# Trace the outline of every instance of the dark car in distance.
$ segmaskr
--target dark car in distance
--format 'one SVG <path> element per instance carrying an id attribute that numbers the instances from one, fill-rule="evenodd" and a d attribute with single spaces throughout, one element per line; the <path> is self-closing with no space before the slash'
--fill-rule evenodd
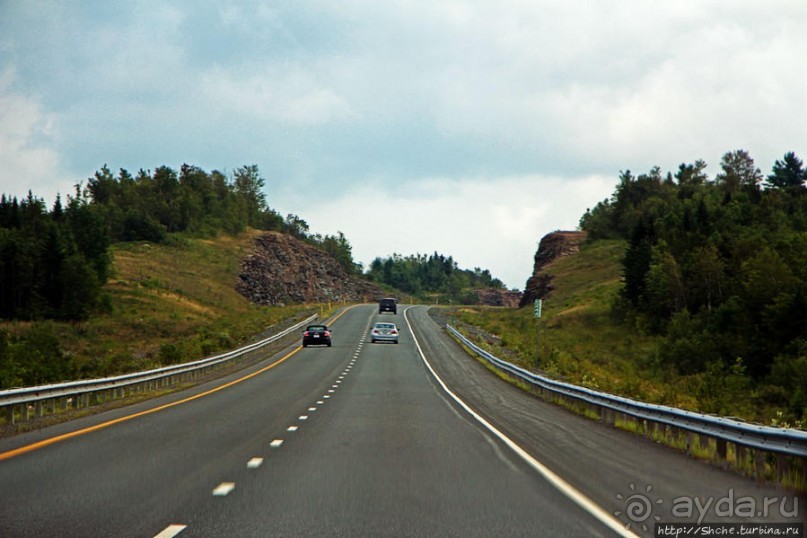
<path id="1" fill-rule="evenodd" d="M 332 344 L 331 331 L 326 325 L 309 325 L 303 333 L 302 346 L 306 347 L 310 345 L 325 345 L 331 348 Z"/>
<path id="2" fill-rule="evenodd" d="M 397 314 L 397 300 L 393 298 L 384 298 L 379 301 L 379 313 L 390 312 L 393 314 Z"/>

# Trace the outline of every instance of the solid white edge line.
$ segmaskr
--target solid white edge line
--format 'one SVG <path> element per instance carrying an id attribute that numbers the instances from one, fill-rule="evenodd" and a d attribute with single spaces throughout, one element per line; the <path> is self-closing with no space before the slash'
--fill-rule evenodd
<path id="1" fill-rule="evenodd" d="M 639 538 L 636 534 L 627 529 L 625 525 L 614 518 L 606 511 L 569 483 L 540 462 L 476 412 L 453 392 L 448 387 L 432 367 L 424 354 L 407 315 L 408 310 L 413 307 L 408 307 L 404 312 L 404 317 L 420 356 L 429 371 L 445 392 L 469 414 L 505 444 L 557 489 L 595 518 L 621 536 L 629 538 Z"/>
<path id="2" fill-rule="evenodd" d="M 155 538 L 173 538 L 182 532 L 188 525 L 172 524 L 167 527 L 162 531 L 158 534 L 153 537 Z"/>

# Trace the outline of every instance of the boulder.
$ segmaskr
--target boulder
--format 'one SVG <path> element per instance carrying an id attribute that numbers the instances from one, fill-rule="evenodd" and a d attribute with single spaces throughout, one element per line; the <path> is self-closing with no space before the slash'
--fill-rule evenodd
<path id="1" fill-rule="evenodd" d="M 554 276 L 544 269 L 559 258 L 577 253 L 586 236 L 585 232 L 575 231 L 555 231 L 544 236 L 540 242 L 534 258 L 534 266 L 533 273 L 526 282 L 525 289 L 519 305 L 521 307 L 533 304 L 536 299 L 544 299 L 553 289 L 551 283 Z"/>
<path id="2" fill-rule="evenodd" d="M 370 302 L 383 295 L 383 291 L 376 285 L 346 272 L 336 260 L 324 252 L 292 236 L 275 232 L 268 232 L 256 239 L 252 253 L 242 260 L 236 290 L 254 304 L 276 306 L 290 304 L 336 302 Z"/>

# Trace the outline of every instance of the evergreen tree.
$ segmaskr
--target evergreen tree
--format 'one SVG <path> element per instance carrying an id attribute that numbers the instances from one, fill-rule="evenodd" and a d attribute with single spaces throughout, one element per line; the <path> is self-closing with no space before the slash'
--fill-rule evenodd
<path id="1" fill-rule="evenodd" d="M 770 187 L 783 190 L 792 193 L 802 193 L 805 189 L 804 182 L 807 181 L 807 173 L 803 168 L 803 162 L 797 158 L 794 152 L 787 152 L 782 161 L 777 160 L 774 165 L 772 172 L 767 179 L 766 185 Z"/>

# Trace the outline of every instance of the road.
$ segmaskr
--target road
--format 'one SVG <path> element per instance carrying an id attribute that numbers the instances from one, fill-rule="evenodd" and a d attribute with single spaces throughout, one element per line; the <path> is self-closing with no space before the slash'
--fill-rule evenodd
<path id="1" fill-rule="evenodd" d="M 367 305 L 347 309 L 333 322 L 334 346 L 300 348 L 297 342 L 259 364 L 237 374 L 180 393 L 0 441 L 0 456 L 16 448 L 23 452 L 0 462 L 0 536 L 367 536 L 612 536 L 627 529 L 648 535 L 659 507 L 648 520 L 626 519 L 626 498 L 639 491 L 647 499 L 668 501 L 686 495 L 720 499 L 727 494 L 784 497 L 783 491 L 755 484 L 629 434 L 587 420 L 533 398 L 496 378 L 466 354 L 429 318 L 425 307 L 401 308 L 398 315 L 378 315 L 377 308 Z M 395 321 L 402 330 L 400 344 L 370 344 L 366 334 L 374 320 Z M 34 443 L 68 434 L 56 443 L 25 451 Z"/>

